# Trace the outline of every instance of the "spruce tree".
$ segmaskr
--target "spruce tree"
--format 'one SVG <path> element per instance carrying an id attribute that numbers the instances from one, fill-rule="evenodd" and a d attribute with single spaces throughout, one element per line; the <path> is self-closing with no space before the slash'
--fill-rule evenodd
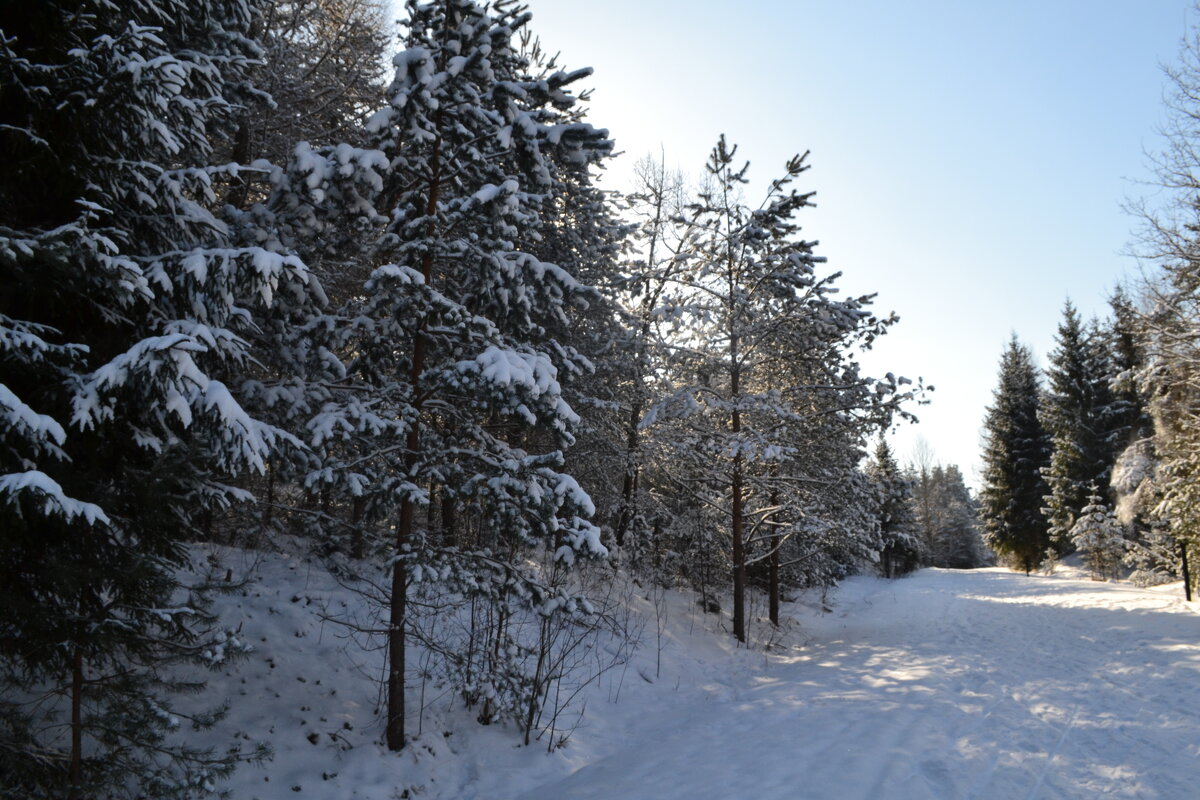
<path id="1" fill-rule="evenodd" d="M 1002 356 L 998 384 L 984 422 L 983 485 L 981 504 L 987 545 L 1028 574 L 1037 566 L 1050 542 L 1046 521 L 1040 510 L 1047 488 L 1041 472 L 1049 460 L 1050 444 L 1038 416 L 1041 392 L 1039 378 L 1031 353 L 1014 335 Z"/>
<path id="2" fill-rule="evenodd" d="M 911 483 L 902 473 L 885 440 L 880 438 L 874 453 L 874 461 L 867 472 L 878 492 L 878 520 L 881 542 L 879 568 L 884 577 L 891 578 L 911 572 L 921 563 L 923 555 L 913 510 L 913 493 Z"/>
<path id="3" fill-rule="evenodd" d="M 176 578 L 189 559 L 185 542 L 199 533 L 208 514 L 249 497 L 231 484 L 230 475 L 263 470 L 270 455 L 291 436 L 246 412 L 242 382 L 253 341 L 275 320 L 316 302 L 320 294 L 302 262 L 276 248 L 271 230 L 213 209 L 238 166 L 214 162 L 214 148 L 228 145 L 250 88 L 245 77 L 259 50 L 248 36 L 253 10 L 246 2 L 151 0 L 134 4 L 49 2 L 0 9 L 0 140 L 11 160 L 0 181 L 0 371 L 0 680 L 0 784 L 6 797 L 187 796 L 208 791 L 239 755 L 195 751 L 180 740 L 172 696 L 173 674 L 177 662 L 219 664 L 242 648 L 236 638 L 211 627 L 202 599 Z M 192 723 L 206 725 L 213 717 L 192 715 Z"/>
<path id="4" fill-rule="evenodd" d="M 1077 550 L 1082 552 L 1084 562 L 1092 572 L 1094 577 L 1102 580 L 1116 578 L 1127 547 L 1122 528 L 1104 498 L 1094 490 L 1071 531 L 1072 540 Z"/>
<path id="5" fill-rule="evenodd" d="M 1123 287 L 1118 287 L 1109 300 L 1111 315 L 1110 321 L 1103 333 L 1108 359 L 1108 377 L 1112 400 L 1108 423 L 1108 433 L 1114 461 L 1128 448 L 1137 442 L 1148 439 L 1153 433 L 1153 423 L 1148 411 L 1148 402 L 1140 380 L 1146 364 L 1142 319 L 1136 306 Z"/>
<path id="6" fill-rule="evenodd" d="M 1091 485 L 1108 486 L 1114 454 L 1110 431 L 1113 411 L 1104 343 L 1097 333 L 1083 325 L 1073 305 L 1067 301 L 1056 337 L 1056 347 L 1049 356 L 1048 385 L 1042 399 L 1041 418 L 1052 444 L 1050 462 L 1042 471 L 1050 491 L 1045 498 L 1045 509 L 1051 539 L 1061 551 L 1070 549 L 1070 531 L 1088 501 Z"/>

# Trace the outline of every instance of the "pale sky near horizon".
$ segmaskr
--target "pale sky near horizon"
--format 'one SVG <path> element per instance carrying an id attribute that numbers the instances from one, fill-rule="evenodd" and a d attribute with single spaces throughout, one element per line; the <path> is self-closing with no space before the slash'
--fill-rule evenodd
<path id="1" fill-rule="evenodd" d="M 1044 363 L 1068 295 L 1085 316 L 1105 314 L 1107 296 L 1116 284 L 1139 269 L 1126 252 L 1136 223 L 1121 210 L 1124 199 L 1147 192 L 1147 152 L 1157 149 L 1166 83 L 1160 65 L 1173 62 L 1189 23 L 1191 0 L 1061 0 L 759 1 L 676 0 L 529 0 L 533 33 L 570 68 L 593 66 L 590 122 L 610 129 L 624 155 L 612 166 L 604 184 L 623 189 L 634 160 L 665 150 L 667 164 L 697 176 L 719 133 L 739 144 L 757 187 L 776 176 L 789 154 L 812 150 L 800 189 L 816 191 L 817 208 L 803 212 L 804 237 L 816 240 L 847 293 L 878 292 L 877 310 L 898 312 L 902 320 L 864 361 L 872 372 L 920 376 L 937 387 L 916 426 L 904 426 L 891 438 L 900 460 L 908 461 L 920 436 L 940 463 L 958 463 L 969 483 L 977 484 L 981 423 L 995 387 L 1000 353 L 1014 331 Z"/>

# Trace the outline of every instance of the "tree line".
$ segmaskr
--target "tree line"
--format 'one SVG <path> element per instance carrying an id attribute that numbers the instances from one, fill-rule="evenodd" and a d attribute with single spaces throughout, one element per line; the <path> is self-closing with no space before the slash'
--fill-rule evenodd
<path id="1" fill-rule="evenodd" d="M 791 158 L 755 202 L 746 161 L 720 136 L 695 188 L 653 160 L 641 163 L 636 189 L 620 195 L 597 188 L 595 174 L 614 155 L 614 138 L 587 119 L 586 69 L 565 69 L 531 34 L 529 10 L 512 2 L 408 1 L 392 71 L 382 65 L 393 44 L 383 5 L 367 0 L 54 1 L 0 9 L 0 141 L 8 157 L 0 182 L 0 611 L 0 797 L 200 796 L 240 762 L 268 757 L 265 747 L 192 748 L 185 731 L 219 722 L 220 698 L 202 713 L 177 698 L 204 689 L 202 667 L 219 667 L 247 652 L 236 621 L 213 617 L 208 598 L 237 587 L 237 577 L 193 543 L 262 547 L 291 534 L 379 602 L 377 637 L 387 645 L 382 738 L 393 751 L 406 746 L 413 647 L 483 722 L 510 720 L 529 742 L 570 662 L 570 644 L 608 624 L 589 589 L 623 568 L 659 585 L 694 587 L 711 607 L 732 591 L 731 634 L 747 641 L 747 592 L 762 589 L 773 624 L 788 590 L 829 584 L 864 568 L 896 576 L 920 564 L 977 564 L 972 500 L 952 466 L 901 474 L 885 450 L 865 468 L 867 444 L 920 403 L 925 389 L 901 377 L 865 375 L 856 358 L 898 320 L 873 310 L 873 295 L 845 298 L 798 222 L 814 193 L 799 188 L 808 156 Z"/>
<path id="2" fill-rule="evenodd" d="M 1039 370 L 1029 349 L 1013 336 L 1001 358 L 998 384 L 986 416 L 982 505 L 987 543 L 1013 567 L 1029 572 L 1077 550 L 1097 578 L 1111 578 L 1127 573 L 1139 585 L 1181 580 L 1188 600 L 1197 586 L 1196 559 L 1200 536 L 1196 515 L 1198 493 L 1196 364 L 1200 345 L 1200 262 L 1197 245 L 1200 156 L 1197 152 L 1200 85 L 1200 34 L 1195 29 L 1184 42 L 1177 64 L 1166 69 L 1170 89 L 1162 150 L 1151 158 L 1160 191 L 1153 201 L 1134 201 L 1129 206 L 1140 225 L 1134 249 L 1144 266 L 1141 278 L 1113 291 L 1106 319 L 1084 322 L 1070 301 L 1066 303 L 1045 371 Z"/>

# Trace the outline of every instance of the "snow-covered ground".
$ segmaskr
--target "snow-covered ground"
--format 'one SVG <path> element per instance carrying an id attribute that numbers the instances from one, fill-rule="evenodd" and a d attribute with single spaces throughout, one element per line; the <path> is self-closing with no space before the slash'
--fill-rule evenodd
<path id="1" fill-rule="evenodd" d="M 427 706 L 418 739 L 400 755 L 382 749 L 378 686 L 383 654 L 361 651 L 340 625 L 323 619 L 362 616 L 362 601 L 304 557 L 222 553 L 235 569 L 254 563 L 258 582 L 220 604 L 257 652 L 212 685 L 235 701 L 224 729 L 271 742 L 276 758 L 263 766 L 242 766 L 228 785 L 235 799 L 261 798 L 473 798 L 539 800 L 710 798 L 1158 798 L 1170 800 L 1200 796 L 1200 616 L 1180 598 L 1178 585 L 1150 590 L 1088 580 L 1076 570 L 1031 577 L 996 569 L 965 572 L 930 569 L 897 581 L 855 577 L 831 594 L 827 613 L 816 598 L 784 607 L 791 620 L 771 651 L 738 649 L 715 616 L 702 614 L 686 593 L 667 593 L 661 643 L 647 589 L 630 586 L 630 604 L 646 621 L 641 649 L 628 666 L 607 672 L 576 707 L 584 712 L 563 747 L 548 753 L 545 741 L 523 748 L 513 727 L 478 725 L 447 695 L 413 693 L 409 703 Z"/>

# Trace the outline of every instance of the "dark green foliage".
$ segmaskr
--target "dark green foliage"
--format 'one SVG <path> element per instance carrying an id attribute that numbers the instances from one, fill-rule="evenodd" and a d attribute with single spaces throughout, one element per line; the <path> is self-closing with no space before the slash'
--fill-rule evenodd
<path id="1" fill-rule="evenodd" d="M 982 541 L 978 502 L 971 494 L 957 465 L 923 464 L 910 470 L 908 477 L 913 489 L 916 520 L 920 538 L 927 548 L 926 564 L 941 568 L 968 569 L 981 566 L 988 561 Z"/>
<path id="2" fill-rule="evenodd" d="M 181 663 L 217 664 L 242 648 L 205 615 L 201 597 L 178 584 L 177 571 L 189 564 L 185 542 L 208 512 L 245 498 L 225 478 L 244 468 L 258 469 L 283 434 L 252 419 L 238 403 L 237 375 L 260 319 L 282 298 L 303 303 L 310 286 L 302 263 L 258 246 L 244 248 L 214 209 L 217 187 L 230 171 L 210 164 L 214 146 L 228 137 L 248 87 L 242 78 L 258 51 L 247 35 L 254 11 L 246 2 L 161 0 L 121 4 L 100 1 L 0 4 L 0 147 L 10 159 L 0 180 L 0 414 L 0 793 L 8 797 L 189 796 L 229 769 L 238 754 L 196 752 L 173 736 L 183 713 L 173 709 L 171 694 L 200 686 L 172 679 Z"/>
<path id="3" fill-rule="evenodd" d="M 878 520 L 881 543 L 879 567 L 882 574 L 890 578 L 905 574 L 917 568 L 921 562 L 924 554 L 920 539 L 916 534 L 917 528 L 913 507 L 913 494 L 911 482 L 903 475 L 886 442 L 881 438 L 876 448 L 873 463 L 868 471 L 868 476 L 875 485 L 878 496 Z"/>
<path id="4" fill-rule="evenodd" d="M 1096 327 L 1085 328 L 1073 306 L 1068 301 L 1056 336 L 1057 347 L 1050 355 L 1050 365 L 1047 371 L 1048 387 L 1043 397 L 1041 419 L 1052 443 L 1050 462 L 1042 471 L 1050 491 L 1044 499 L 1051 539 L 1061 551 L 1070 549 L 1071 530 L 1088 500 L 1091 486 L 1108 487 L 1115 455 L 1111 432 L 1113 407 L 1105 342 Z"/>
<path id="5" fill-rule="evenodd" d="M 1047 525 L 1041 513 L 1042 499 L 1048 493 L 1041 471 L 1049 461 L 1050 443 L 1038 417 L 1040 390 L 1038 375 L 1029 350 L 1014 336 L 1002 356 L 998 386 L 985 420 L 984 481 L 981 502 L 987 544 L 1016 567 L 1029 573 L 1037 566 L 1050 542 Z"/>

